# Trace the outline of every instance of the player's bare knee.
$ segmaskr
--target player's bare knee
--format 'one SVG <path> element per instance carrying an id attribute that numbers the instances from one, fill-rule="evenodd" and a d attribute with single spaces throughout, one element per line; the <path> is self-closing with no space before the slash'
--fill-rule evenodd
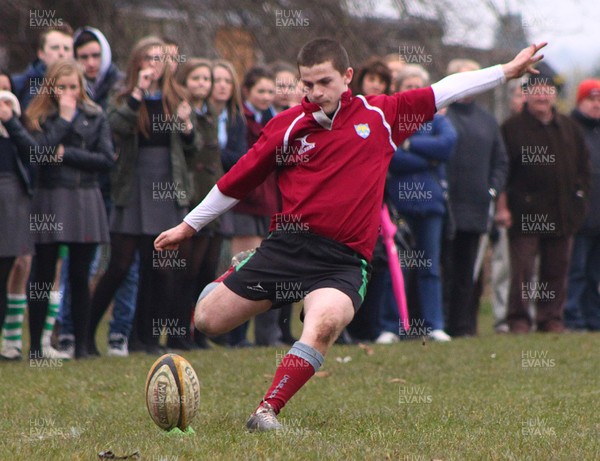
<path id="1" fill-rule="evenodd" d="M 212 336 L 221 334 L 227 332 L 227 329 L 223 328 L 223 326 L 219 324 L 219 322 L 212 319 L 208 316 L 201 314 L 196 313 L 195 318 L 195 326 L 199 331 L 208 336 Z"/>
<path id="2" fill-rule="evenodd" d="M 194 322 L 196 329 L 205 334 L 210 336 L 219 334 L 223 333 L 219 327 L 218 323 L 215 318 L 214 315 L 210 315 L 208 311 L 209 310 L 203 300 L 197 304 L 194 316 Z"/>
<path id="3" fill-rule="evenodd" d="M 330 318 L 326 318 L 317 326 L 316 331 L 316 339 L 318 343 L 328 345 L 333 343 L 339 334 L 341 330 L 339 323 L 335 320 Z"/>
<path id="4" fill-rule="evenodd" d="M 197 330 L 202 331 L 203 320 L 203 316 L 201 310 L 201 303 L 197 303 L 194 313 L 194 325 Z"/>

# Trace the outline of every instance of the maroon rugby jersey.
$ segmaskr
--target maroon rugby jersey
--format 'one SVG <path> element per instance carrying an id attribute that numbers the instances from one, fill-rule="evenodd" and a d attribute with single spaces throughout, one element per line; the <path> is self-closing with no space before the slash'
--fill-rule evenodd
<path id="1" fill-rule="evenodd" d="M 282 211 L 272 217 L 270 230 L 307 231 L 333 239 L 346 245 L 370 261 L 379 230 L 381 207 L 388 165 L 397 145 L 412 135 L 422 123 L 432 119 L 436 111 L 433 90 L 429 87 L 386 96 L 353 96 L 349 90 L 342 94 L 340 106 L 331 121 L 319 106 L 304 99 L 302 104 L 279 114 L 266 125 L 258 141 L 216 184 L 223 194 L 240 200 L 265 180 L 272 171 L 277 170 L 278 185 L 282 198 Z"/>

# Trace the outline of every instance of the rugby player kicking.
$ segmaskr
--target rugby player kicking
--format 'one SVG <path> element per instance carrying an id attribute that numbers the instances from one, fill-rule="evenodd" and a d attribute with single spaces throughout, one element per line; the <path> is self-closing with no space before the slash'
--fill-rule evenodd
<path id="1" fill-rule="evenodd" d="M 544 57 L 536 54 L 546 43 L 525 47 L 511 62 L 475 71 L 451 75 L 428 87 L 391 95 L 353 96 L 348 87 L 353 75 L 346 51 L 337 41 L 321 38 L 306 43 L 299 53 L 297 63 L 306 94 L 302 104 L 280 113 L 265 126 L 258 141 L 217 183 L 200 204 L 186 216 L 181 224 L 160 234 L 155 241 L 156 250 L 172 250 L 217 217 L 231 208 L 266 179 L 271 172 L 276 171 L 283 209 L 272 217 L 269 235 L 255 251 L 219 280 L 214 289 L 198 301 L 194 319 L 196 327 L 206 335 L 218 335 L 229 331 L 260 313 L 303 298 L 303 333 L 278 366 L 271 387 L 247 422 L 249 431 L 277 430 L 282 427 L 275 417 L 288 401 L 319 369 L 329 348 L 352 318 L 364 299 L 370 268 L 369 264 L 377 237 L 388 165 L 396 148 L 439 110 L 457 100 L 480 93 L 527 72 L 538 73 L 532 66 Z"/>

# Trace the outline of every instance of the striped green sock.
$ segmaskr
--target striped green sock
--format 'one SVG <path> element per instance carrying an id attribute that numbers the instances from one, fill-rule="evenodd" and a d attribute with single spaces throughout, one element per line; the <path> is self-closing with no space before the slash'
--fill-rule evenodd
<path id="1" fill-rule="evenodd" d="M 48 309 L 44 327 L 42 337 L 42 347 L 47 347 L 51 345 L 51 338 L 55 322 L 57 317 L 60 304 L 60 291 L 51 291 L 49 295 Z"/>
<path id="2" fill-rule="evenodd" d="M 3 345 L 4 348 L 15 348 L 22 349 L 22 330 L 25 310 L 27 305 L 26 295 L 22 294 L 7 294 L 7 310 L 4 324 L 2 329 Z"/>

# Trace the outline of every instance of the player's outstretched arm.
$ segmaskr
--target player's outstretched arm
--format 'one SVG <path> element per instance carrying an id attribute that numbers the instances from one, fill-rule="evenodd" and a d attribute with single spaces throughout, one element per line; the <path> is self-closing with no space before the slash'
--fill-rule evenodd
<path id="1" fill-rule="evenodd" d="M 192 236 L 201 229 L 220 215 L 227 211 L 237 204 L 240 200 L 224 195 L 215 185 L 200 204 L 189 213 L 180 224 L 161 233 L 154 242 L 155 249 L 159 251 L 162 250 L 173 250 L 178 248 L 179 243 Z"/>
<path id="2" fill-rule="evenodd" d="M 537 55 L 538 51 L 547 45 L 546 41 L 537 45 L 534 44 L 520 51 L 513 60 L 505 64 L 490 67 L 475 71 L 464 72 L 451 75 L 431 85 L 435 96 L 435 102 L 438 110 L 458 100 L 484 92 L 495 87 L 509 79 L 517 78 L 528 72 L 535 74 L 540 73 L 532 67 L 534 64 L 543 59 L 543 55 Z"/>
<path id="3" fill-rule="evenodd" d="M 177 249 L 180 243 L 195 234 L 196 230 L 186 223 L 183 222 L 178 225 L 163 232 L 157 237 L 154 243 L 154 246 L 157 251 L 166 250 L 173 250 Z"/>
<path id="4" fill-rule="evenodd" d="M 526 73 L 539 74 L 539 71 L 534 68 L 533 65 L 543 59 L 544 55 L 537 55 L 538 51 L 546 46 L 548 42 L 543 42 L 539 44 L 533 44 L 519 52 L 512 61 L 501 66 L 507 80 L 520 77 Z"/>

